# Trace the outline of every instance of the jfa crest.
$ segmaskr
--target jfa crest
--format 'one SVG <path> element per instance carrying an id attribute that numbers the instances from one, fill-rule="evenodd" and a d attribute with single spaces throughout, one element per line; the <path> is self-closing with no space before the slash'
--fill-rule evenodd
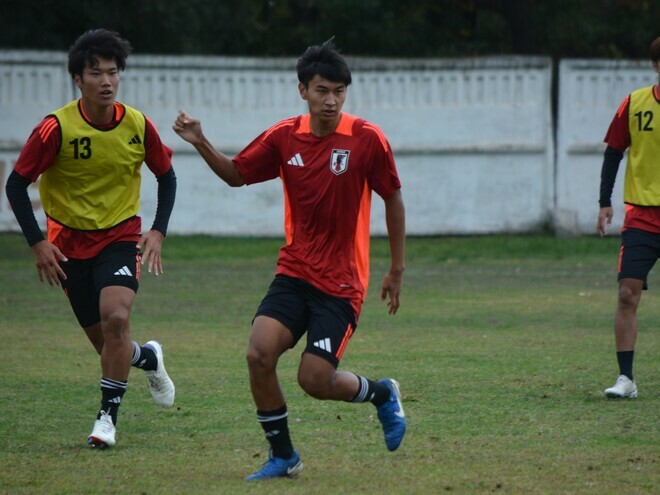
<path id="1" fill-rule="evenodd" d="M 330 167 L 334 174 L 339 175 L 347 171 L 348 165 L 350 150 L 342 150 L 334 149 L 332 152 Z"/>

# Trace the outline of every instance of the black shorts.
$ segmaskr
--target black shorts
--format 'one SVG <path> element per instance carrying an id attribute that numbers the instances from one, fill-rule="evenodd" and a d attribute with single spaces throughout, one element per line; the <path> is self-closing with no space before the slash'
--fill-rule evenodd
<path id="1" fill-rule="evenodd" d="M 97 257 L 83 260 L 77 259 L 72 259 L 60 263 L 68 279 L 61 281 L 64 290 L 68 297 L 76 317 L 80 325 L 84 328 L 100 322 L 99 298 L 101 289 L 108 286 L 121 286 L 130 288 L 137 293 L 139 284 L 141 256 L 135 242 L 117 242 L 107 246 Z"/>
<path id="2" fill-rule="evenodd" d="M 655 264 L 660 255 L 660 234 L 654 233 L 639 229 L 631 228 L 623 231 L 621 237 L 621 244 L 618 268 L 618 280 L 628 278 L 642 280 L 644 290 L 648 289 L 647 280 L 648 274 Z"/>
<path id="3" fill-rule="evenodd" d="M 271 284 L 257 311 L 255 316 L 268 316 L 277 320 L 290 330 L 294 338 L 294 347 L 307 331 L 307 344 L 304 351 L 324 358 L 336 368 L 356 327 L 354 312 L 348 299 L 331 296 L 321 291 L 302 279 L 278 275 Z"/>

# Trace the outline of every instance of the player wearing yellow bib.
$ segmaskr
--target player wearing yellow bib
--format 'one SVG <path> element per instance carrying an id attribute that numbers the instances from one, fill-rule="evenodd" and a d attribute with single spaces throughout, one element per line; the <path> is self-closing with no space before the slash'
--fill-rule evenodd
<path id="1" fill-rule="evenodd" d="M 163 407 L 170 407 L 174 402 L 175 388 L 164 367 L 162 347 L 157 341 L 149 341 L 142 347 L 132 340 L 130 329 L 130 315 L 139 285 L 141 264 L 148 259 L 148 272 L 162 273 L 161 248 L 175 199 L 176 179 L 171 162 L 172 151 L 162 143 L 154 126 L 141 112 L 115 101 L 120 75 L 131 48 L 130 44 L 116 33 L 100 29 L 87 32 L 77 39 L 69 53 L 69 71 L 81 94 L 81 99 L 73 101 L 49 115 L 35 128 L 22 151 L 7 182 L 6 191 L 15 216 L 32 250 L 40 280 L 64 289 L 78 321 L 101 358 L 101 406 L 88 441 L 90 445 L 103 448 L 114 445 L 119 406 L 126 389 L 131 365 L 145 370 L 149 388 L 156 402 Z M 144 162 L 158 180 L 158 206 L 152 229 L 142 235 L 141 219 L 138 215 L 141 169 Z M 47 217 L 47 240 L 39 229 L 26 188 L 40 178 L 40 198 Z"/>
<path id="2" fill-rule="evenodd" d="M 619 376 L 614 385 L 603 392 L 609 398 L 636 398 L 638 393 L 633 374 L 633 362 L 637 333 L 637 311 L 643 290 L 647 289 L 647 277 L 660 255 L 660 80 L 658 84 L 633 91 L 621 104 L 608 130 L 605 141 L 608 145 L 604 155 L 600 186 L 600 211 L 598 216 L 597 229 L 601 236 L 605 236 L 612 219 L 611 194 L 623 152 L 628 148 L 628 157 L 624 182 L 624 199 L 626 210 L 622 231 L 618 270 L 618 302 L 615 318 L 615 340 L 619 370 Z M 650 54 L 653 68 L 656 74 L 660 74 L 660 36 L 651 43 Z"/>
<path id="3" fill-rule="evenodd" d="M 129 218 L 135 217 L 138 213 L 142 163 L 145 159 L 145 117 L 138 111 L 123 104 L 124 116 L 114 129 L 100 129 L 88 124 L 82 116 L 76 100 L 53 113 L 60 125 L 62 146 L 54 164 L 42 174 L 39 188 L 43 208 L 49 218 L 77 230 L 89 231 L 109 229 Z M 89 158 L 81 159 L 85 151 L 84 146 L 89 141 Z M 81 168 L 81 161 L 89 165 Z M 67 188 L 58 186 L 67 183 Z"/>

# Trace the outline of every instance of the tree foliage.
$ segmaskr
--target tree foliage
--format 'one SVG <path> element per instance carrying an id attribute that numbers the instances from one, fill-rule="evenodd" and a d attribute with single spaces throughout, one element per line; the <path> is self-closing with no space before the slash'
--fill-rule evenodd
<path id="1" fill-rule="evenodd" d="M 1 2 L 0 17 L 3 21 L 0 33 L 0 47 L 67 50 L 76 37 L 87 29 L 103 27 L 117 31 L 131 41 L 137 53 L 267 56 L 291 56 L 300 54 L 306 47 L 334 36 L 343 52 L 351 55 L 389 57 L 443 57 L 516 54 L 595 58 L 645 58 L 651 40 L 659 35 L 660 0 L 418 0 L 407 2 L 399 0 L 181 0 L 23 0 Z"/>

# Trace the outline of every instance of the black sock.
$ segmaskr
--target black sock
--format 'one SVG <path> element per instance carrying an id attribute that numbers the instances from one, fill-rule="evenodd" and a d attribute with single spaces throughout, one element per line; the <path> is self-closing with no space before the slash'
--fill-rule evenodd
<path id="1" fill-rule="evenodd" d="M 117 425 L 117 415 L 120 404 L 127 387 L 127 381 L 114 380 L 104 377 L 101 380 L 101 389 L 102 395 L 101 408 L 97 416 L 97 420 L 101 417 L 101 413 L 104 412 L 110 414 L 114 425 Z"/>
<path id="2" fill-rule="evenodd" d="M 358 375 L 356 375 L 359 381 L 359 388 L 357 394 L 347 402 L 371 402 L 377 407 L 381 405 L 387 401 L 390 394 L 390 390 L 385 384 L 374 381 Z"/>
<path id="3" fill-rule="evenodd" d="M 272 411 L 263 411 L 257 410 L 257 418 L 265 433 L 266 437 L 271 447 L 273 456 L 285 459 L 290 459 L 293 455 L 294 450 L 290 438 L 288 426 L 288 416 L 286 404 L 283 407 Z"/>
<path id="4" fill-rule="evenodd" d="M 620 374 L 627 376 L 631 380 L 633 380 L 633 368 L 634 350 L 630 351 L 625 351 L 617 352 L 617 359 L 619 366 Z"/>
<path id="5" fill-rule="evenodd" d="M 157 359 L 155 351 L 151 347 L 145 346 L 140 347 L 137 342 L 133 341 L 134 350 L 131 365 L 138 368 L 149 371 L 157 370 Z"/>

